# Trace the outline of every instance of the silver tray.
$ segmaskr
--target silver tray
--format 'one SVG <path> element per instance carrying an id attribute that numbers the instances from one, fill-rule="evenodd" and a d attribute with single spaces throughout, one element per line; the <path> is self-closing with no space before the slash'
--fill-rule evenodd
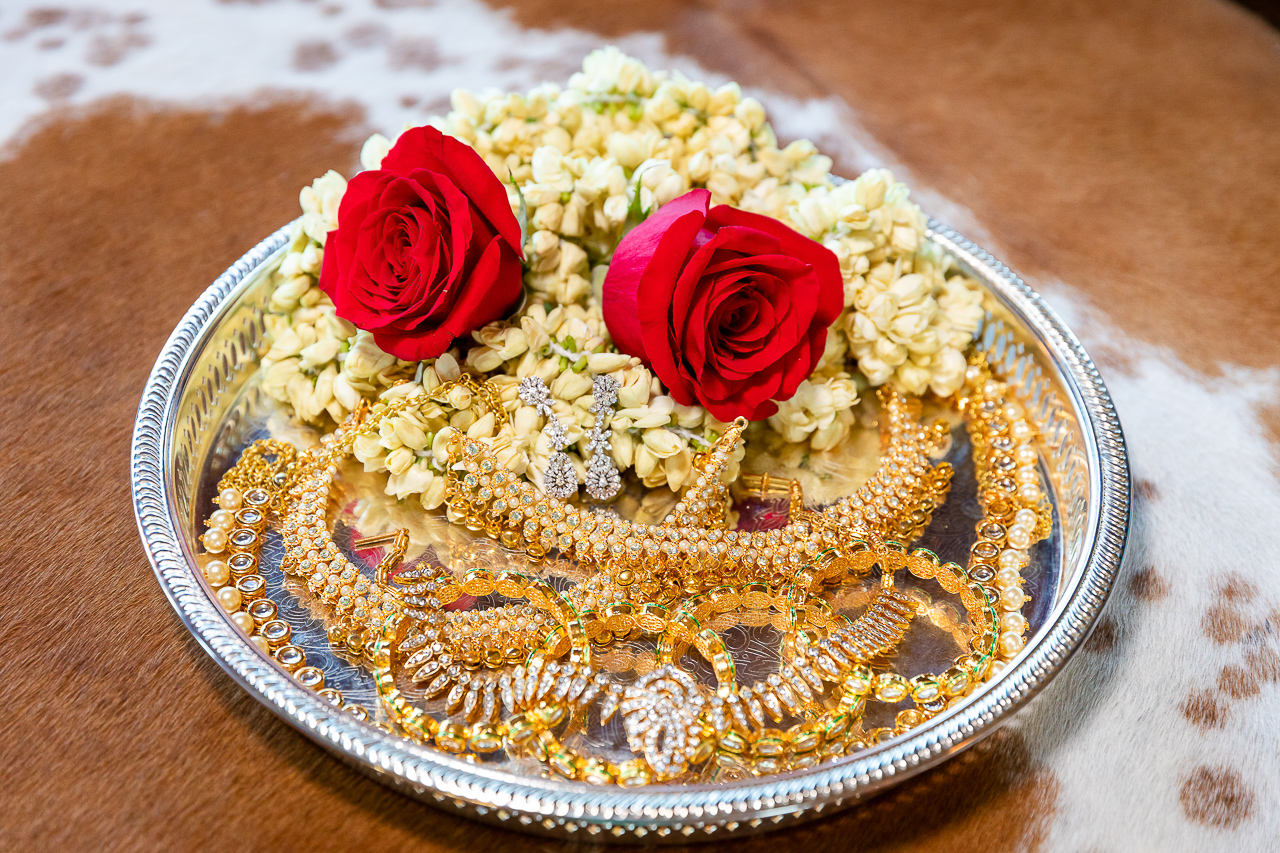
<path id="1" fill-rule="evenodd" d="M 273 405 L 255 386 L 269 276 L 284 255 L 289 225 L 262 241 L 212 284 L 181 320 L 162 351 L 143 393 L 133 436 L 131 475 L 135 512 L 145 549 L 166 595 L 199 643 L 245 690 L 319 744 L 378 780 L 433 805 L 496 824 L 554 835 L 643 842 L 715 839 L 793 824 L 860 801 L 951 757 L 991 733 L 1052 679 L 1082 643 L 1103 606 L 1121 562 L 1129 523 L 1130 481 L 1124 438 L 1110 398 L 1088 354 L 1042 299 L 1001 262 L 947 226 L 930 219 L 929 236 L 988 289 L 987 313 L 978 341 L 998 376 L 1012 383 L 1042 432 L 1043 469 L 1055 509 L 1055 536 L 1039 548 L 1036 574 L 1027 578 L 1037 604 L 1028 616 L 1032 633 L 1025 649 L 1005 670 L 962 703 L 906 734 L 840 760 L 776 776 L 626 790 L 546 778 L 516 764 L 474 763 L 410 742 L 348 714 L 293 680 L 230 622 L 198 569 L 196 533 L 219 476 L 273 416 Z M 284 588 L 277 568 L 264 572 L 311 663 L 321 666 L 349 700 L 376 707 L 370 681 L 328 651 L 321 628 Z"/>

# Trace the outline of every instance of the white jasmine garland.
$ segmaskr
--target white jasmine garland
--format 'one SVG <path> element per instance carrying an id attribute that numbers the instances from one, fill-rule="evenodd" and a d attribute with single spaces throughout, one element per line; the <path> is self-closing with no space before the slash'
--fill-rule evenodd
<path id="1" fill-rule="evenodd" d="M 710 189 L 714 201 L 776 218 L 834 252 L 844 281 L 844 310 L 831 328 L 817 369 L 766 423 L 782 440 L 820 453 L 842 442 L 854 422 L 860 388 L 893 382 L 910 393 L 954 394 L 963 380 L 966 351 L 983 317 L 981 294 L 925 237 L 925 217 L 890 171 L 875 168 L 848 182 L 831 177 L 831 160 L 806 139 L 779 146 L 762 105 L 731 82 L 714 90 L 677 72 L 655 71 L 611 46 L 591 53 L 565 87 L 545 83 L 526 94 L 454 91 L 448 113 L 429 122 L 473 147 L 506 186 L 513 213 L 526 206 L 525 300 L 515 316 L 479 329 L 439 359 L 403 362 L 379 349 L 372 335 L 337 317 L 332 301 L 317 286 L 327 232 L 334 230 L 346 180 L 332 170 L 301 191 L 302 219 L 276 277 L 266 316 L 268 349 L 262 359 L 262 388 L 306 422 L 342 421 L 358 404 L 422 393 L 469 370 L 488 377 L 501 388 L 507 419 L 477 413 L 465 391 L 385 423 L 378 440 L 360 439 L 353 451 L 368 471 L 388 471 L 387 493 L 436 509 L 443 501 L 444 436 L 456 428 L 492 447 L 511 471 L 537 479 L 552 450 L 539 416 L 517 398 L 518 381 L 534 375 L 545 381 L 568 439 L 568 458 L 582 481 L 595 416 L 591 410 L 592 376 L 609 376 L 618 383 L 616 408 L 608 423 L 608 450 L 620 471 L 633 471 L 646 486 L 679 489 L 686 483 L 694 455 L 726 427 L 698 406 L 679 406 L 640 360 L 615 351 L 601 314 L 599 287 L 616 244 L 630 223 L 695 187 Z M 375 133 L 360 150 L 364 169 L 377 169 L 395 141 Z"/>
<path id="2" fill-rule="evenodd" d="M 318 246 L 323 246 L 327 232 L 337 227 L 338 209 L 343 195 L 346 189 L 346 181 L 338 172 L 331 170 L 323 176 L 315 180 L 311 186 L 303 189 L 300 194 L 300 202 L 303 212 L 301 223 L 303 232 Z"/>

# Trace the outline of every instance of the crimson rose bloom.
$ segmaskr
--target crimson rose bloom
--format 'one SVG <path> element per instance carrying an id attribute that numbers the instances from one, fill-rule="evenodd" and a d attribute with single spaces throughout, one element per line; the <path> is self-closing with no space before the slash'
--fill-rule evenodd
<path id="1" fill-rule="evenodd" d="M 771 218 L 722 205 L 709 209 L 710 192 L 697 188 L 663 206 L 623 238 L 617 248 L 603 285 L 603 315 L 618 350 L 643 359 L 681 405 L 701 404 L 716 418 L 728 422 L 740 415 L 754 421 L 777 413 L 776 400 L 788 400 L 817 364 L 823 352 L 828 328 L 843 307 L 843 285 L 837 257 L 828 249 Z"/>
<path id="2" fill-rule="evenodd" d="M 522 291 L 520 226 L 511 210 L 504 187 L 476 151 L 430 126 L 406 130 L 383 160 L 380 169 L 361 172 L 350 180 L 339 209 L 337 229 L 327 234 L 319 287 L 333 299 L 337 315 L 372 333 L 380 349 L 408 361 L 435 357 L 447 350 L 453 340 L 507 314 Z"/>

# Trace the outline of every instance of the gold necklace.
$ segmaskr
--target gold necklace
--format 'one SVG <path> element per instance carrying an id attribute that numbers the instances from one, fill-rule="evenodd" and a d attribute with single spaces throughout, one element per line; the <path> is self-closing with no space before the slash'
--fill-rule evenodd
<path id="1" fill-rule="evenodd" d="M 635 601 L 667 600 L 727 583 L 777 581 L 803 558 L 835 544 L 847 530 L 859 530 L 878 519 L 893 527 L 920 528 L 949 486 L 950 466 L 929 467 L 926 452 L 936 438 L 913 420 L 906 400 L 895 392 L 884 394 L 890 433 L 885 463 L 858 493 L 838 504 L 830 515 L 805 512 L 785 529 L 752 534 L 708 528 L 649 526 L 605 518 L 544 496 L 500 466 L 480 443 L 455 432 L 450 440 L 449 503 L 470 527 L 488 523 L 486 531 L 510 548 L 522 544 L 514 529 L 525 517 L 524 533 L 543 533 L 525 550 L 538 559 L 552 546 L 589 568 L 609 549 L 605 562 L 610 571 L 579 589 L 590 636 L 596 639 L 635 608 Z M 417 397 L 398 399 L 378 410 L 358 412 L 291 465 L 281 531 L 287 549 L 282 569 L 305 580 L 312 592 L 334 608 L 345 634 L 332 638 L 367 650 L 386 616 L 403 606 L 416 617 L 426 619 L 430 601 L 442 608 L 464 594 L 480 596 L 492 593 L 492 582 L 479 570 L 457 581 L 446 572 L 416 581 L 412 589 L 395 590 L 378 577 L 371 584 L 342 553 L 328 532 L 327 509 L 338 466 L 358 436 L 376 430 L 380 422 L 422 402 L 447 400 L 456 388 L 476 396 L 486 409 L 503 411 L 495 390 L 466 376 Z M 464 640 L 458 656 L 466 665 L 494 664 L 524 655 L 543 627 L 534 612 L 495 608 L 472 617 L 451 617 L 459 630 L 448 633 Z M 692 523 L 722 512 L 728 494 L 718 476 L 746 422 L 734 424 L 698 462 L 698 477 L 672 514 Z M 626 539 L 636 554 L 653 555 L 664 575 L 636 571 L 637 562 L 614 559 Z M 827 566 L 831 578 L 843 568 L 862 566 L 854 552 L 845 566 Z M 474 499 L 464 504 L 457 497 L 465 489 Z"/>
<path id="2" fill-rule="evenodd" d="M 835 616 L 809 591 L 793 581 L 778 589 L 764 584 L 723 587 L 687 601 L 673 613 L 655 606 L 636 622 L 641 634 L 657 642 L 657 668 L 625 687 L 593 664 L 585 630 L 567 597 L 545 590 L 535 594 L 555 606 L 562 630 L 549 633 L 545 644 L 511 674 L 496 677 L 458 672 L 443 710 L 461 714 L 461 720 L 438 720 L 406 698 L 393 673 L 415 666 L 414 651 L 426 642 L 421 624 L 411 619 L 387 620 L 375 657 L 375 679 L 383 705 L 396 726 L 412 738 L 454 753 L 506 751 L 536 757 L 559 775 L 599 783 L 634 785 L 673 778 L 713 756 L 723 766 L 742 766 L 758 774 L 806 766 L 877 741 L 891 730 L 876 730 L 864 735 L 855 729 L 869 698 L 892 705 L 908 698 L 945 701 L 964 694 L 984 675 L 994 649 L 968 656 L 942 678 L 906 679 L 891 671 L 875 672 L 869 664 L 898 645 L 916 609 L 914 600 L 893 588 L 891 566 L 914 565 L 913 574 L 927 574 L 929 565 L 945 589 L 957 590 L 978 627 L 994 624 L 994 609 L 985 594 L 954 583 L 965 571 L 954 564 L 937 565 L 936 557 L 922 548 L 897 560 L 889 548 L 875 552 L 883 579 L 871 605 L 856 621 Z M 779 672 L 749 688 L 737 685 L 732 658 L 717 632 L 698 618 L 743 607 L 777 610 L 788 638 Z M 569 749 L 559 728 L 585 725 L 594 705 L 603 724 L 621 711 L 626 723 L 628 742 L 640 758 L 616 764 Z M 684 648 L 693 648 L 711 664 L 718 686 L 710 695 L 676 665 Z M 528 580 L 507 572 L 501 582 L 509 595 L 529 594 Z M 896 734 L 927 717 L 910 709 L 897 714 Z M 557 644 L 569 649 L 568 663 L 556 663 Z M 442 692 L 447 677 L 441 674 L 439 683 L 428 686 L 428 696 Z M 798 720 L 785 731 L 771 726 L 787 719 Z M 806 565 L 796 577 L 814 575 Z"/>
<path id="3" fill-rule="evenodd" d="M 685 522 L 674 540 L 697 543 L 661 568 L 685 570 L 684 585 L 703 583 L 714 573 L 692 564 L 723 555 L 717 568 L 734 559 L 728 547 L 792 546 L 805 557 L 761 563 L 768 578 L 701 589 L 673 610 L 635 595 L 656 585 L 616 584 L 619 568 L 611 548 L 598 560 L 593 539 L 570 537 L 569 555 L 602 569 L 565 595 L 523 573 L 470 568 L 459 583 L 440 567 L 420 567 L 389 575 L 408 545 L 406 533 L 357 542 L 357 546 L 395 543 L 370 584 L 328 538 L 324 514 L 337 463 L 355 438 L 346 424 L 294 463 L 285 447 L 254 446 L 223 480 L 247 483 L 254 503 L 263 508 L 253 539 L 215 512 L 205 543 L 209 551 L 230 546 L 240 570 L 256 566 L 256 539 L 270 509 L 285 513 L 286 542 L 299 570 L 318 559 L 340 573 L 310 578 L 351 629 L 335 638 L 374 656 L 376 684 L 391 719 L 407 734 L 449 750 L 529 752 L 563 776 L 630 785 L 674 777 L 714 755 L 719 763 L 762 773 L 803 766 L 895 735 L 957 701 L 992 671 L 998 654 L 1009 658 L 1021 646 L 1019 552 L 1048 532 L 1048 505 L 1028 469 L 1031 432 L 1011 401 L 978 361 L 960 402 L 973 436 L 980 497 L 986 511 L 967 571 L 920 548 L 912 552 L 860 525 L 854 537 L 837 526 L 851 521 L 863 491 L 824 514 L 804 510 L 799 487 L 788 483 L 793 519 L 782 534 L 716 538 L 727 494 L 718 475 L 744 424 L 735 424 L 700 462 L 699 478 L 667 520 Z M 893 587 L 893 571 L 904 566 L 920 579 L 936 579 L 945 591 L 959 595 L 969 616 L 974 650 L 945 673 L 908 678 L 869 665 L 900 642 L 919 604 Z M 741 608 L 774 610 L 788 638 L 778 672 L 748 688 L 736 685 L 732 658 L 705 619 Z M 501 656 L 454 662 L 442 656 L 442 628 L 466 637 L 462 623 L 483 621 L 484 616 L 441 613 L 455 591 L 529 598 L 525 609 L 495 608 Z M 617 765 L 567 749 L 555 729 L 599 700 L 604 721 L 623 707 L 630 745 L 642 757 Z M 591 663 L 591 646 L 642 636 L 658 641 L 658 667 L 624 689 Z M 833 616 L 816 591 L 879 565 L 883 584 L 858 620 Z M 405 700 L 392 675 L 393 654 L 432 697 L 443 695 L 446 714 L 461 714 L 461 722 L 437 721 Z M 719 687 L 709 699 L 676 664 L 686 648 L 695 648 L 712 663 Z M 893 704 L 910 697 L 917 707 L 898 712 L 893 728 L 862 732 L 859 721 L 868 699 Z M 495 477 L 466 484 L 466 476 L 484 468 L 450 465 L 493 517 Z M 651 748 L 652 731 L 667 732 L 680 707 L 698 710 L 669 748 Z M 280 658 L 279 628 L 268 640 L 264 621 L 253 623 L 255 644 Z M 525 657 L 513 674 L 494 677 L 469 672 L 474 665 L 505 666 Z M 949 471 L 915 491 L 933 502 L 949 482 Z M 300 651 L 286 654 L 304 684 L 308 680 Z M 220 485 L 220 500 L 229 512 L 238 497 Z M 213 560 L 205 569 L 212 584 L 224 571 Z M 617 532 L 645 535 L 645 526 L 621 524 Z M 801 720 L 785 732 L 768 726 L 788 718 Z M 246 632 L 246 614 L 228 606 Z M 485 459 L 462 443 L 462 457 Z M 274 604 L 254 597 L 263 616 Z M 697 545 L 724 542 L 723 552 Z M 836 692 L 818 703 L 830 682 Z M 873 507 L 898 509 L 884 499 Z"/>
<path id="4" fill-rule="evenodd" d="M 949 487 L 950 466 L 932 466 L 927 457 L 937 438 L 911 418 L 905 397 L 890 389 L 882 394 L 891 431 L 889 445 L 879 472 L 853 496 L 820 513 L 803 511 L 783 529 L 762 531 L 727 531 L 722 528 L 728 489 L 720 479 L 729 455 L 740 440 L 746 421 L 736 421 L 695 464 L 693 482 L 670 516 L 679 524 L 647 525 L 601 515 L 543 494 L 503 468 L 481 442 L 453 431 L 447 441 L 446 503 L 461 522 L 537 559 L 555 550 L 581 564 L 600 567 L 621 588 L 635 587 L 644 600 L 668 601 L 724 584 L 763 582 L 777 583 L 819 552 L 835 546 L 848 531 L 920 530 Z"/>

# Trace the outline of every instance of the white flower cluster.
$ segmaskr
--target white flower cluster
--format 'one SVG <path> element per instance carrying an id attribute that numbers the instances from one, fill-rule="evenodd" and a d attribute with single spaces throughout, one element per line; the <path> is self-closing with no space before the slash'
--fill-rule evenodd
<path id="1" fill-rule="evenodd" d="M 819 367 L 768 422 L 783 439 L 821 451 L 837 446 L 848 433 L 861 387 L 893 381 L 909 393 L 953 394 L 963 379 L 966 349 L 983 315 L 978 287 L 948 269 L 948 261 L 924 237 L 925 218 L 890 172 L 875 169 L 850 182 L 830 176 L 831 161 L 805 139 L 780 147 L 760 104 L 731 83 L 713 90 L 678 73 L 653 72 L 613 47 L 591 53 L 565 89 L 548 83 L 526 94 L 454 92 L 449 113 L 431 123 L 472 146 L 507 186 L 513 212 L 527 205 L 526 304 L 516 317 L 473 332 L 473 343 L 421 364 L 402 362 L 378 349 L 370 335 L 337 318 L 330 300 L 315 287 L 326 232 L 334 228 L 345 181 L 332 170 L 301 193 L 302 222 L 271 299 L 264 376 L 267 393 L 290 404 L 304 421 L 343 417 L 361 401 L 415 393 L 457 375 L 462 365 L 501 382 L 510 418 L 477 417 L 466 398 L 398 418 L 355 449 L 367 470 L 389 470 L 388 493 L 403 498 L 416 493 L 427 508 L 441 504 L 440 434 L 450 426 L 498 447 L 510 470 L 537 478 L 552 450 L 535 409 L 521 405 L 514 389 L 520 379 L 537 374 L 550 388 L 556 414 L 568 433 L 570 459 L 582 479 L 591 427 L 592 375 L 607 374 L 619 381 L 618 407 L 609 425 L 613 459 L 622 470 L 633 469 L 646 486 L 683 487 L 696 454 L 724 427 L 700 407 L 679 407 L 647 368 L 614 350 L 600 311 L 599 288 L 614 248 L 627 226 L 695 186 L 709 189 L 714 204 L 728 204 L 777 218 L 835 252 L 843 274 L 845 309 L 831 328 Z M 375 134 L 361 150 L 362 165 L 376 169 L 394 142 Z"/>

